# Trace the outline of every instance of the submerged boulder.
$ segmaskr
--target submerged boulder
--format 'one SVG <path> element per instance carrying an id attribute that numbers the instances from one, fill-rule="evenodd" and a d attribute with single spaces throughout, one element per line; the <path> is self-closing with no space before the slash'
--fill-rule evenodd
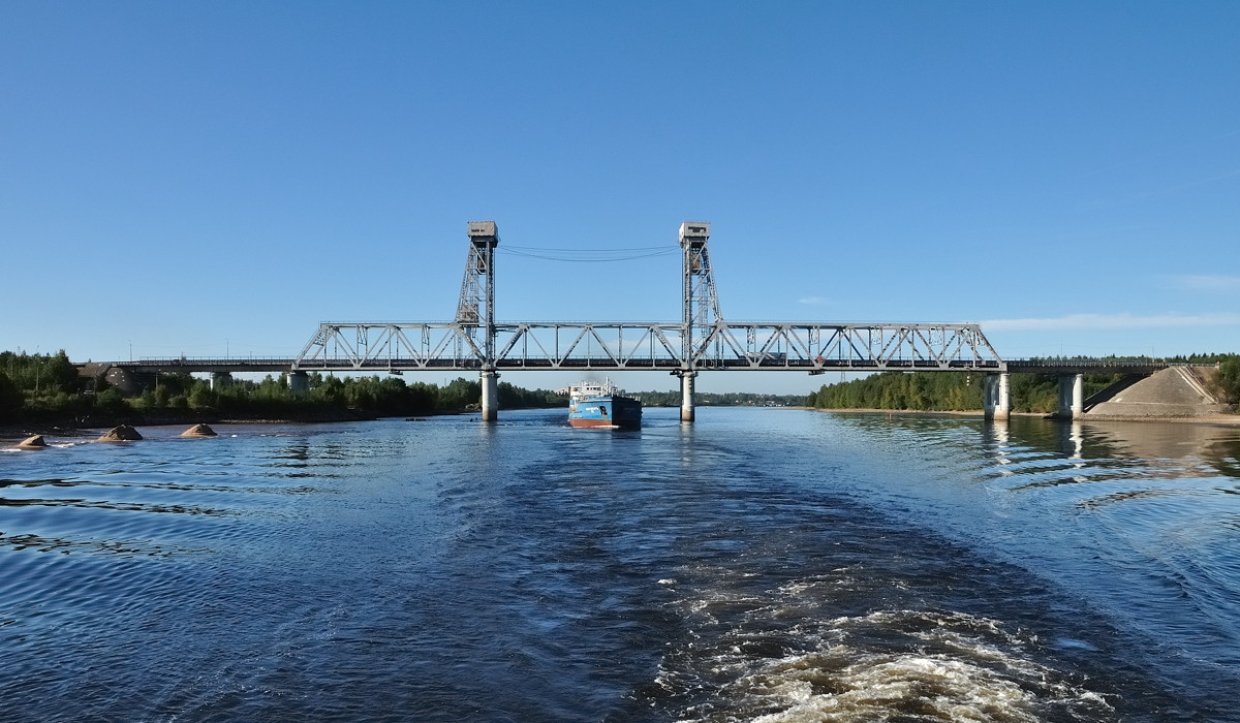
<path id="1" fill-rule="evenodd" d="M 208 425 L 203 423 L 192 425 L 179 436 L 189 438 L 214 437 L 218 434 Z"/>
<path id="2" fill-rule="evenodd" d="M 121 424 L 98 438 L 98 441 L 110 442 L 127 441 L 136 441 L 144 438 L 131 425 Z"/>
<path id="3" fill-rule="evenodd" d="M 23 449 L 39 449 L 48 447 L 43 435 L 33 435 L 21 441 L 17 446 Z"/>

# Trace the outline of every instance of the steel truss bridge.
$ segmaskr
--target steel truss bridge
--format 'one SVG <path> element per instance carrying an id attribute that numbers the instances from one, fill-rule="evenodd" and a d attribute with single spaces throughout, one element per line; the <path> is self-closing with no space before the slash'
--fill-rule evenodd
<path id="1" fill-rule="evenodd" d="M 459 323 L 324 323 L 289 368 L 304 371 L 363 371 L 385 372 L 456 370 L 564 370 L 587 371 L 663 370 L 673 372 L 689 370 L 788 371 L 817 374 L 829 371 L 1003 370 L 1005 366 L 976 324 L 840 324 L 793 322 L 725 322 L 718 319 L 699 336 L 687 337 L 683 325 L 675 323 L 606 322 L 558 322 L 494 324 L 494 357 L 489 357 L 476 325 Z M 689 356 L 683 353 L 688 340 Z"/>
<path id="2" fill-rule="evenodd" d="M 703 371 L 780 371 L 816 374 L 832 371 L 975 371 L 1002 374 L 1009 369 L 975 323 L 894 323 L 740 322 L 724 320 L 708 254 L 710 223 L 689 221 L 680 225 L 679 240 L 682 253 L 682 313 L 679 322 L 554 322 L 504 323 L 495 321 L 495 252 L 500 240 L 494 221 L 476 221 L 467 223 L 468 251 L 455 319 L 447 322 L 323 322 L 295 359 L 144 360 L 111 364 L 135 372 L 182 371 L 288 371 L 293 388 L 304 387 L 308 372 L 355 372 L 476 371 L 481 374 L 483 420 L 495 420 L 498 375 L 500 371 L 538 370 L 609 371 L 662 370 L 681 377 L 683 421 L 692 421 L 694 378 Z"/>

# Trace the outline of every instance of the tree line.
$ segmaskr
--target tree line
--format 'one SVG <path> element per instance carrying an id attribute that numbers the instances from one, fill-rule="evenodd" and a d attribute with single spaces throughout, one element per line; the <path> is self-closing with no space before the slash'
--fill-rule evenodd
<path id="1" fill-rule="evenodd" d="M 237 379 L 213 389 L 209 381 L 183 373 L 154 374 L 139 394 L 127 395 L 98 378 L 81 376 L 63 350 L 52 354 L 0 352 L 0 424 L 32 422 L 98 424 L 147 419 L 284 419 L 301 420 L 390 416 L 412 416 L 460 412 L 476 408 L 481 398 L 480 382 L 459 378 L 442 386 L 420 382 L 408 384 L 400 377 L 336 377 L 310 373 L 305 393 L 293 393 L 286 375 L 270 375 L 258 381 Z M 695 398 L 696 405 L 799 405 L 828 409 L 878 409 L 932 411 L 963 411 L 983 408 L 983 373 L 888 372 L 825 386 L 803 398 L 791 396 L 742 393 L 699 393 Z M 1013 412 L 1051 413 L 1057 409 L 1059 384 L 1055 375 L 1011 374 L 1009 388 Z M 1240 355 L 1198 354 L 1174 359 L 1181 362 L 1216 365 L 1212 390 L 1226 405 L 1240 405 Z M 565 393 L 525 389 L 502 381 L 498 386 L 499 406 L 508 409 L 564 406 L 567 402 Z M 634 393 L 647 406 L 678 406 L 681 402 L 679 390 Z M 1084 391 L 1087 397 L 1120 379 L 1116 374 L 1086 374 Z"/>
<path id="2" fill-rule="evenodd" d="M 162 373 L 150 376 L 139 393 L 127 395 L 101 378 L 81 376 L 63 351 L 45 355 L 0 351 L 0 423 L 13 424 L 27 422 L 102 424 L 133 420 L 278 419 L 303 420 L 389 416 L 415 416 L 466 411 L 477 408 L 481 399 L 481 383 L 459 378 L 442 386 L 420 382 L 408 384 L 400 377 L 339 377 L 310 373 L 306 391 L 298 394 L 291 389 L 287 374 L 269 375 L 260 380 L 233 379 L 213 389 L 210 382 L 185 373 Z M 567 396 L 553 391 L 524 389 L 502 381 L 497 388 L 501 408 L 530 408 L 564 406 Z"/>
<path id="3" fill-rule="evenodd" d="M 694 392 L 694 406 L 799 406 L 804 403 L 803 395 L 786 395 L 740 392 L 717 393 L 705 392 Z M 681 393 L 678 389 L 669 391 L 644 391 L 625 395 L 641 400 L 644 406 L 659 407 L 679 407 L 682 402 Z"/>
<path id="4" fill-rule="evenodd" d="M 868 409 L 930 411 L 966 411 L 982 409 L 984 402 L 984 373 L 885 372 L 825 386 L 807 396 L 806 406 L 825 409 Z M 1009 376 L 1010 409 L 1015 412 L 1052 413 L 1058 409 L 1058 376 L 1048 374 L 1014 373 Z M 1217 365 L 1212 391 L 1226 404 L 1234 406 L 1240 403 L 1240 355 L 1198 354 L 1172 360 L 1185 363 Z M 1084 374 L 1084 392 L 1086 398 L 1122 379 L 1120 374 Z M 1113 358 L 1078 358 L 1070 361 L 1117 361 Z"/>

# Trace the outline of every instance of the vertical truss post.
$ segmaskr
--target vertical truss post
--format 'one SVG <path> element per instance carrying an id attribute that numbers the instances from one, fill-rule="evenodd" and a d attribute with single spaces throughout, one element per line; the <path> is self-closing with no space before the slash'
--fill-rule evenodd
<path id="1" fill-rule="evenodd" d="M 497 225 L 494 221 L 471 221 L 466 225 L 470 244 L 458 305 L 456 322 L 464 326 L 471 334 L 481 325 L 484 332 L 483 348 L 484 354 L 481 371 L 482 395 L 482 420 L 488 422 L 496 420 L 498 407 L 496 360 L 496 335 L 494 311 L 495 296 L 494 253 L 499 241 Z"/>
<path id="2" fill-rule="evenodd" d="M 710 223 L 685 221 L 680 225 L 679 236 L 683 255 L 682 268 L 683 278 L 682 321 L 681 336 L 682 346 L 681 367 L 674 373 L 681 378 L 682 393 L 681 422 L 690 422 L 694 421 L 693 390 L 693 379 L 696 375 L 696 335 L 705 340 L 717 323 L 722 321 L 707 248 L 710 231 Z"/>

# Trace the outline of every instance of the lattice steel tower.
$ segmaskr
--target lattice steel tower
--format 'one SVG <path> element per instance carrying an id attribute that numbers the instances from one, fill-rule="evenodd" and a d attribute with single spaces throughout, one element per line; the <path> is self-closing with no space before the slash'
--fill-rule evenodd
<path id="1" fill-rule="evenodd" d="M 494 302 L 495 298 L 494 253 L 499 241 L 497 225 L 494 221 L 470 221 L 467 226 L 470 245 L 458 303 L 456 322 L 464 327 L 471 335 L 481 326 L 484 331 L 481 377 L 482 389 L 482 421 L 495 421 L 497 417 L 497 387 Z"/>
<path id="2" fill-rule="evenodd" d="M 467 260 L 461 287 L 455 322 L 466 325 L 477 325 L 483 322 L 485 312 L 485 323 L 492 327 L 494 322 L 493 306 L 494 300 L 494 251 L 499 241 L 496 222 L 492 221 L 472 221 L 467 223 L 467 231 L 470 242 Z"/>
<path id="3" fill-rule="evenodd" d="M 682 367 L 675 373 L 681 378 L 682 394 L 681 422 L 691 422 L 694 418 L 693 397 L 694 379 L 697 374 L 694 361 L 698 354 L 697 344 L 706 347 L 718 323 L 723 321 L 720 311 L 716 289 L 711 270 L 707 245 L 710 233 L 710 224 L 706 222 L 687 222 L 681 223 L 679 235 L 683 256 L 682 268 L 683 274 Z"/>

